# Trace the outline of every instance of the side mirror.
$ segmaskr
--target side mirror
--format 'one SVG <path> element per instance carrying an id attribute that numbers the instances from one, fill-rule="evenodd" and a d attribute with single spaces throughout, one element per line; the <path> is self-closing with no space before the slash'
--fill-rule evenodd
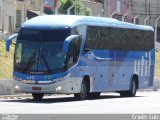
<path id="1" fill-rule="evenodd" d="M 6 51 L 9 52 L 10 50 L 10 45 L 13 39 L 17 37 L 18 35 L 19 34 L 14 34 L 12 35 L 6 39 Z"/>
<path id="2" fill-rule="evenodd" d="M 78 36 L 80 35 L 72 35 L 68 37 L 67 37 L 64 42 L 63 46 L 63 50 L 66 54 L 67 53 L 69 48 L 70 42 L 76 38 L 80 37 Z"/>

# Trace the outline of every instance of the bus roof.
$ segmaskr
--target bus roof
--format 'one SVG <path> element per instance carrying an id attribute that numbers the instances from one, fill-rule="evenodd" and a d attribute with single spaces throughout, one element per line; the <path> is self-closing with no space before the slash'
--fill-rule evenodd
<path id="1" fill-rule="evenodd" d="M 136 29 L 145 30 L 149 30 L 154 31 L 154 30 L 151 26 L 137 25 L 125 22 L 119 21 L 115 19 L 109 18 L 100 17 L 86 16 L 67 15 L 66 15 L 45 15 L 43 16 L 39 16 L 31 19 L 26 22 L 21 26 L 25 28 L 29 28 L 48 29 L 53 29 L 59 27 L 73 27 L 77 25 L 84 24 L 88 25 L 101 26 L 115 27 L 122 28 Z"/>

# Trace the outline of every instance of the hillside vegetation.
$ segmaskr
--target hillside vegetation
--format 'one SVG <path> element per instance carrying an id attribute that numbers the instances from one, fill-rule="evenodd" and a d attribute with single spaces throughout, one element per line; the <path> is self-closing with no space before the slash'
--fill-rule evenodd
<path id="1" fill-rule="evenodd" d="M 160 77 L 160 52 L 156 52 L 156 57 L 155 70 L 155 77 Z"/>
<path id="2" fill-rule="evenodd" d="M 11 46 L 10 52 L 8 52 L 10 53 L 6 52 L 5 47 L 5 41 L 0 40 L 0 79 L 12 79 L 13 65 L 13 55 L 15 46 L 13 43 Z"/>

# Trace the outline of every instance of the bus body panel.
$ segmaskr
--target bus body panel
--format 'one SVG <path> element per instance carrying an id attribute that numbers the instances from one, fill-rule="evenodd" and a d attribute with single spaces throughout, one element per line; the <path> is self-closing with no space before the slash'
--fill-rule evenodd
<path id="1" fill-rule="evenodd" d="M 129 88 L 132 78 L 133 75 L 137 75 L 139 79 L 139 88 L 145 88 L 149 87 L 153 85 L 153 76 L 154 70 L 153 72 L 154 64 L 154 58 L 153 56 L 151 60 L 151 52 L 128 52 L 130 51 L 118 52 L 116 51 L 115 53 L 111 52 L 105 51 L 106 55 L 102 54 L 95 54 L 98 53 L 98 52 L 90 51 L 90 53 L 86 54 L 83 57 L 82 55 L 80 61 L 81 69 L 85 71 L 81 73 L 82 75 L 86 72 L 88 73 L 93 80 L 91 80 L 92 92 L 107 91 L 112 91 L 129 90 Z M 100 53 L 104 53 L 102 52 L 100 52 Z M 112 53 L 111 54 L 111 55 L 108 54 Z"/>

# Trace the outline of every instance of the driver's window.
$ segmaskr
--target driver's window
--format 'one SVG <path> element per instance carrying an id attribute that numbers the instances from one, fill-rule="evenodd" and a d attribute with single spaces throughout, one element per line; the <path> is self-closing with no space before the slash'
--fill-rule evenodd
<path id="1" fill-rule="evenodd" d="M 82 39 L 80 38 L 76 38 L 76 39 L 71 41 L 70 44 L 69 50 L 68 53 L 68 67 L 70 67 L 74 65 L 77 61 L 80 53 L 81 43 Z"/>
<path id="2" fill-rule="evenodd" d="M 69 50 L 68 53 L 68 67 L 71 67 L 72 66 L 74 62 L 73 61 L 73 54 L 74 56 L 73 51 L 74 51 L 73 47 L 74 49 L 73 44 L 73 40 L 70 44 Z"/>

